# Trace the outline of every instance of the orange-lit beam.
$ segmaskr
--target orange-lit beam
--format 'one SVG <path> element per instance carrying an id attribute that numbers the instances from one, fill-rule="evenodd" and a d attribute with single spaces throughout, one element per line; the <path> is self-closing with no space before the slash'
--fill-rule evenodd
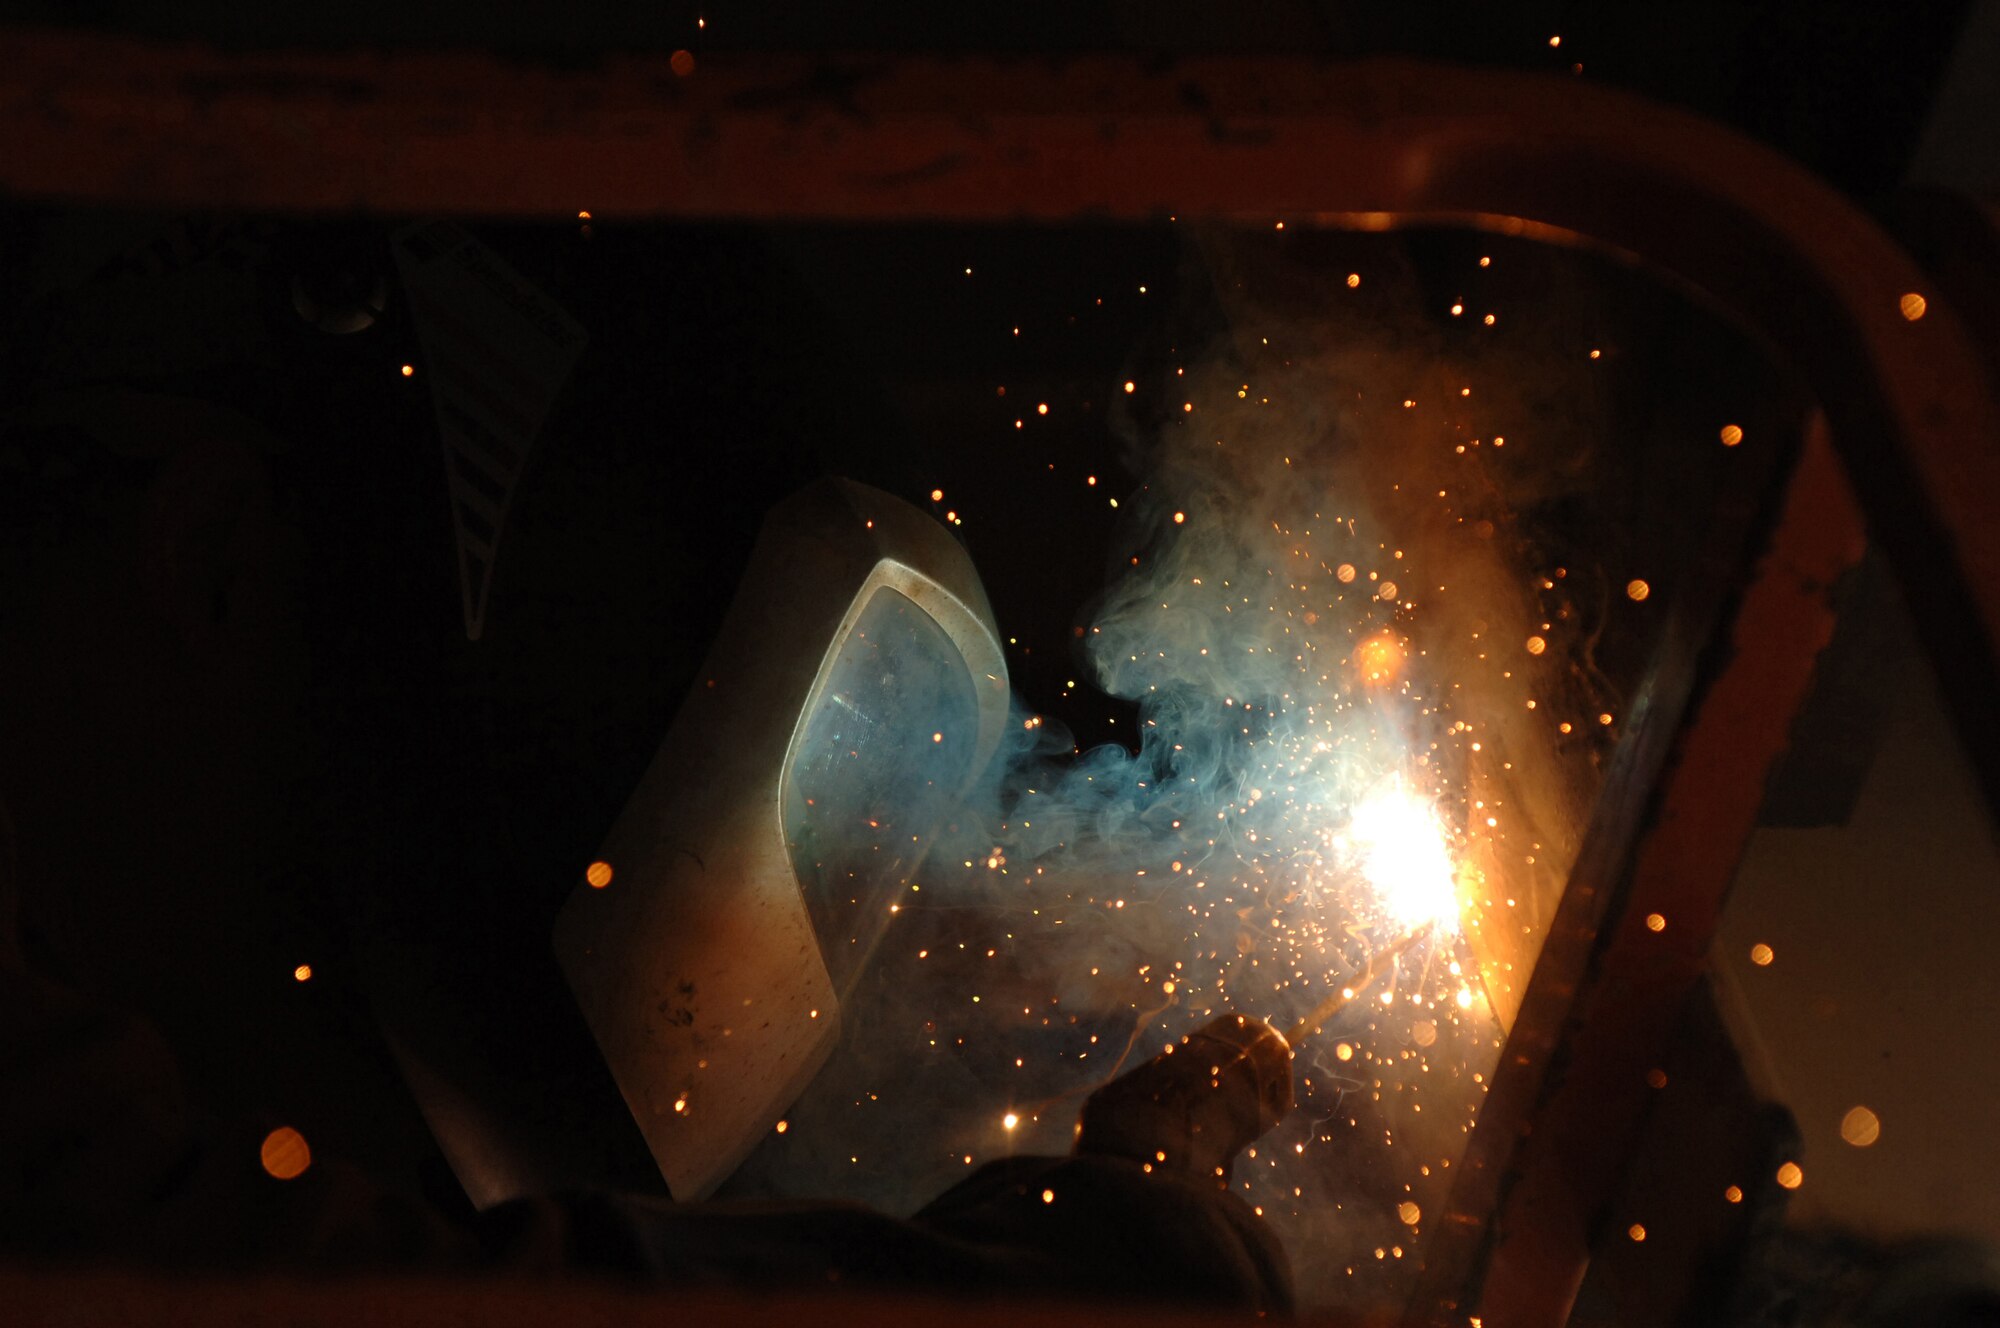
<path id="1" fill-rule="evenodd" d="M 1787 488 L 1783 511 L 1727 630 L 1727 661 L 1674 736 L 1674 749 L 1663 776 L 1642 778 L 1640 788 L 1655 786 L 1655 808 L 1634 853 L 1618 829 L 1601 836 L 1605 815 L 1637 817 L 1639 806 L 1602 808 L 1565 892 L 1461 1169 L 1447 1218 L 1426 1255 L 1428 1274 L 1419 1303 L 1425 1312 L 1477 1313 L 1497 1325 L 1565 1324 L 1588 1261 L 1593 1232 L 1620 1185 L 1652 1088 L 1649 1078 L 1664 1061 L 1692 990 L 1705 972 L 1714 930 L 1759 810 L 1768 774 L 1788 744 L 1793 718 L 1806 699 L 1818 654 L 1833 634 L 1835 584 L 1862 556 L 1866 543 L 1860 509 L 1816 419 Z M 1547 1085 L 1543 1073 L 1560 1043 L 1566 1060 L 1561 1081 Z M 1607 781 L 1607 798 L 1620 795 L 1618 770 Z M 1464 1282 L 1483 1271 L 1483 1283 L 1466 1296 Z"/>

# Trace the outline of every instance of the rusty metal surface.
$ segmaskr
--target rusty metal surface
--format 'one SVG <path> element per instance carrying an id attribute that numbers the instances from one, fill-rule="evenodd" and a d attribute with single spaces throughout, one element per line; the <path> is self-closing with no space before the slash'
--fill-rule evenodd
<path id="1" fill-rule="evenodd" d="M 1620 887 L 1649 830 L 1655 795 L 1666 775 L 1705 671 L 1720 667 L 1709 657 L 1711 644 L 1726 635 L 1732 597 L 1741 590 L 1799 452 L 1797 445 L 1745 455 L 1743 471 L 1719 497 L 1702 540 L 1690 550 L 1691 566 L 1681 593 L 1674 598 L 1643 683 L 1627 705 L 1626 730 L 1589 812 L 1589 820 L 1495 1072 L 1493 1085 L 1462 1159 L 1444 1222 L 1425 1253 L 1414 1321 L 1427 1313 L 1450 1323 L 1493 1253 L 1490 1223 L 1503 1190 L 1553 1159 L 1529 1154 L 1526 1143 L 1545 1102 L 1544 1074 L 1556 1075 L 1586 1003 L 1600 937 L 1626 904 Z M 1525 1281 L 1530 1286 L 1573 1286 L 1583 1277 L 1590 1246 L 1566 1239 L 1541 1246 L 1515 1246 L 1542 1260 Z M 1824 421 L 1809 417 L 1793 425 L 1795 444 L 1811 426 L 1824 449 Z M 1575 1227 L 1587 1227 L 1589 1200 L 1578 1194 Z"/>
<path id="2" fill-rule="evenodd" d="M 1808 447 L 1775 545 L 1736 620 L 1733 663 L 1716 678 L 1686 734 L 1620 912 L 1610 890 L 1629 854 L 1572 883 L 1518 1049 L 1487 1105 L 1537 1127 L 1522 1154 L 1497 1113 L 1474 1136 L 1490 1163 L 1442 1234 L 1437 1276 L 1466 1272 L 1503 1171 L 1520 1177 L 1505 1196 L 1484 1293 L 1495 1324 L 1557 1322 L 1588 1250 L 1588 1221 L 1640 1118 L 1644 1065 L 1694 972 L 1762 784 L 1829 620 L 1822 592 L 1860 538 L 1855 494 L 1904 587 L 1995 806 L 2000 808 L 2000 671 L 2000 411 L 1986 365 L 1943 298 L 1900 249 L 1845 199 L 1792 163 L 1710 123 L 1577 81 L 1379 61 L 1346 66 L 1275 60 L 1201 62 L 761 59 L 704 63 L 684 79 L 656 60 L 559 73 L 462 53 L 286 56 L 20 31 L 0 35 L 0 188 L 19 196 L 147 206 L 473 215 L 989 221 L 1208 215 L 1371 229 L 1440 220 L 1619 250 L 1688 285 L 1760 334 L 1816 391 L 1853 492 L 1822 441 Z M 1544 1100 L 1543 1071 L 1562 1046 L 1568 1073 Z M 1914 322 L 1898 306 L 1910 292 L 1929 302 Z M 1663 933 L 1643 929 L 1650 910 L 1670 917 Z"/>
<path id="3" fill-rule="evenodd" d="M 1620 1186 L 1647 1110 L 1648 1076 L 1662 1065 L 1688 996 L 1705 971 L 1714 929 L 1760 804 L 1766 776 L 1788 741 L 1792 720 L 1808 693 L 1817 654 L 1832 635 L 1835 583 L 1866 549 L 1861 514 L 1822 429 L 1813 427 L 1790 483 L 1775 532 L 1739 605 L 1727 641 L 1728 658 L 1682 729 L 1622 890 L 1624 851 L 1613 841 L 1578 863 L 1476 1132 L 1445 1224 L 1427 1257 L 1430 1268 L 1419 1313 L 1476 1313 L 1499 1328 L 1562 1324 L 1579 1287 L 1600 1222 Z M 1483 1285 L 1468 1299 L 1459 1288 L 1483 1266 Z"/>
<path id="4" fill-rule="evenodd" d="M 1649 1105 L 1620 1190 L 1601 1222 L 1576 1320 L 1598 1284 L 1606 1293 L 1596 1299 L 1616 1328 L 1702 1328 L 1716 1322 L 1735 1322 L 1736 1309 L 1755 1302 L 1745 1289 L 1747 1271 L 1770 1257 L 1769 1241 L 1783 1223 L 1791 1193 L 1776 1180 L 1781 1163 L 1801 1157 L 1801 1135 L 1790 1110 L 1758 1098 L 1707 982 L 1697 985 L 1682 1013 L 1660 1078 L 1648 1075 Z"/>

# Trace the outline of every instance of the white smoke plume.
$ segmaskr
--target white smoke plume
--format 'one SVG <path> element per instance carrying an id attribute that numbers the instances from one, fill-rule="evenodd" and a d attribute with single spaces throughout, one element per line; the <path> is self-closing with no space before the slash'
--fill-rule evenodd
<path id="1" fill-rule="evenodd" d="M 1542 621 L 1538 556 L 1518 513 L 1580 484 L 1583 457 L 1535 435 L 1580 389 L 1535 362 L 1535 337 L 1517 334 L 1507 354 L 1455 350 L 1417 329 L 1415 277 L 1371 272 L 1366 297 L 1345 271 L 1239 237 L 1212 236 L 1198 254 L 1226 316 L 1220 337 L 1140 380 L 1126 429 L 1143 485 L 1125 501 L 1132 553 L 1086 621 L 1085 656 L 1097 687 L 1138 704 L 1139 746 L 1076 750 L 1070 735 L 1023 700 L 992 781 L 917 872 L 865 978 L 849 996 L 844 1050 L 738 1185 L 739 1193 L 841 1193 L 907 1211 L 996 1153 L 1067 1150 L 1077 1107 L 1087 1091 L 1222 1012 L 1240 1010 L 1287 1029 L 1412 930 L 1426 932 L 1385 981 L 1298 1049 L 1299 1111 L 1238 1164 L 1235 1188 L 1284 1233 L 1310 1299 L 1336 1295 L 1354 1272 L 1389 1296 L 1445 1189 L 1517 996 L 1505 965 L 1531 953 L 1570 858 L 1595 765 L 1562 760 L 1548 715 L 1609 705 L 1589 671 L 1587 650 Z"/>

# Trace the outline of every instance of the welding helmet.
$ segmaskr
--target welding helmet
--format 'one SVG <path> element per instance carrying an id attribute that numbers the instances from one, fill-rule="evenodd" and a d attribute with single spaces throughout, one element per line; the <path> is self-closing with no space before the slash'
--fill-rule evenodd
<path id="1" fill-rule="evenodd" d="M 988 602 L 966 553 L 933 519 L 887 494 L 847 480 L 823 480 L 779 504 L 767 518 L 732 606 L 689 695 L 594 860 L 584 865 L 554 928 L 555 951 L 600 1051 L 673 1196 L 699 1199 L 725 1180 L 823 1066 L 837 1039 L 842 1001 L 950 812 L 994 754 L 1009 707 L 1007 674 Z"/>
<path id="2" fill-rule="evenodd" d="M 541 427 L 564 392 L 647 419 L 663 399 L 616 397 L 651 342 L 583 362 L 584 328 L 498 254 L 453 223 L 430 220 L 395 229 L 170 231 L 199 267 L 208 305 L 171 299 L 178 277 L 78 279 L 51 313 L 66 360 L 48 366 L 35 423 L 123 442 L 177 432 L 280 452 L 313 557 L 311 624 L 336 762 L 278 876 L 294 895 L 324 888 L 350 969 L 324 947 L 314 995 L 359 988 L 442 1156 L 476 1208 L 562 1187 L 643 1188 L 655 1167 L 675 1198 L 701 1197 L 722 1180 L 807 1083 L 836 1042 L 842 1001 L 950 808 L 996 749 L 1010 695 L 989 605 L 965 552 L 937 521 L 884 493 L 838 479 L 816 483 L 773 508 L 688 699 L 659 740 L 670 697 L 650 700 L 641 667 L 685 677 L 678 645 L 649 653 L 626 642 L 706 635 L 707 571 L 735 562 L 737 517 L 785 473 L 781 445 L 733 452 L 726 481 L 680 489 L 679 505 L 590 510 L 590 540 L 569 537 L 562 500 L 586 504 L 619 483 L 650 492 L 687 477 L 650 429 L 630 429 L 610 451 L 602 429 L 574 426 L 564 473 L 589 483 L 540 485 L 540 508 L 524 523 L 510 517 Z M 134 374 L 135 346 L 91 333 L 164 308 L 184 321 L 137 344 L 194 397 L 104 393 L 98 384 Z M 421 1149 L 361 1088 L 306 1127 L 340 1116 L 394 1162 Z M 699 304 L 711 249 L 693 249 L 657 280 Z M 758 359 L 727 339 L 680 344 L 688 380 L 712 362 Z M 513 617 L 495 634 L 487 610 L 505 530 Z M 620 597 L 636 585 L 673 629 L 635 632 Z M 434 499 L 447 497 L 456 568 L 438 566 Z M 456 580 L 464 634 L 456 641 L 437 611 L 444 578 Z M 678 538 L 661 520 L 700 503 L 713 517 Z M 609 825 L 603 845 L 553 880 L 549 868 Z M 283 387 L 242 401 L 240 362 Z M 675 399 L 682 429 L 711 428 L 700 399 Z"/>

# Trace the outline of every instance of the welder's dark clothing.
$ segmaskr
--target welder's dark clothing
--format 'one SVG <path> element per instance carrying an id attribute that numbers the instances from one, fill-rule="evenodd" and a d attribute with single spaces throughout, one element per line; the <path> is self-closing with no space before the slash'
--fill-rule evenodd
<path id="1" fill-rule="evenodd" d="M 1124 1159 L 1017 1157 L 989 1164 L 905 1222 L 854 1204 L 678 1204 L 644 1198 L 598 1195 L 516 1201 L 484 1216 L 481 1233 L 504 1263 L 534 1267 L 578 1266 L 672 1283 L 797 1288 L 832 1284 L 1021 1296 L 1098 1297 L 1288 1311 L 1293 1307 L 1290 1272 L 1280 1243 L 1247 1205 L 1211 1185 L 1143 1168 Z"/>
<path id="2" fill-rule="evenodd" d="M 852 1204 L 680 1204 L 639 1196 L 597 1193 L 517 1200 L 460 1225 L 414 1197 L 385 1189 L 336 1159 L 317 1159 L 297 1180 L 276 1181 L 258 1166 L 254 1133 L 198 1122 L 179 1089 L 171 1054 L 145 1025 L 62 998 L 28 1026 L 0 1017 L 9 1051 L 0 1076 L 0 1259 L 104 1259 L 180 1269 L 359 1271 L 497 1270 L 625 1276 L 664 1285 L 728 1286 L 757 1290 L 845 1285 L 983 1295 L 1136 1299 L 1284 1311 L 1293 1305 L 1290 1276 L 1281 1245 L 1248 1206 L 1215 1186 L 1114 1157 L 1018 1157 L 990 1163 L 906 1221 Z"/>
<path id="3" fill-rule="evenodd" d="M 450 1221 L 433 1205 L 380 1184 L 336 1158 L 317 1158 L 294 1180 L 277 1180 L 260 1166 L 258 1143 L 273 1122 L 216 1120 L 188 1094 L 176 1055 L 152 1024 L 52 983 L 32 967 L 16 932 L 10 827 L 0 805 L 0 1261 L 105 1260 L 182 1269 L 361 1271 L 499 1270 L 624 1275 L 664 1284 L 776 1289 L 843 1284 L 989 1295 L 1115 1297 L 1286 1311 L 1293 1303 L 1289 1272 L 1279 1242 L 1246 1205 L 1217 1186 L 1116 1157 L 1010 1158 L 985 1166 L 907 1221 L 849 1204 L 689 1204 L 604 1192 L 513 1201 L 468 1222 Z"/>

